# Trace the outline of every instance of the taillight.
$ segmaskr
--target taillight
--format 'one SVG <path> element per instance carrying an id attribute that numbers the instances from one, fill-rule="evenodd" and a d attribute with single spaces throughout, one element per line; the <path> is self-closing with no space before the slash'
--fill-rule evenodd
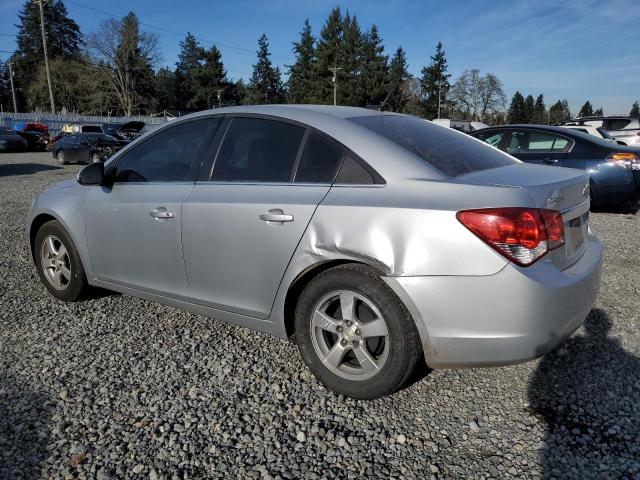
<path id="1" fill-rule="evenodd" d="M 494 249 L 513 262 L 522 266 L 527 266 L 532 264 L 550 251 L 564 245 L 564 231 L 561 213 L 552 209 L 515 208 L 494 208 L 459 211 L 456 216 L 463 225 Z"/>
<path id="2" fill-rule="evenodd" d="M 637 155 L 631 152 L 614 152 L 607 157 L 606 160 L 611 163 L 620 168 L 626 170 L 640 170 L 640 160 Z"/>

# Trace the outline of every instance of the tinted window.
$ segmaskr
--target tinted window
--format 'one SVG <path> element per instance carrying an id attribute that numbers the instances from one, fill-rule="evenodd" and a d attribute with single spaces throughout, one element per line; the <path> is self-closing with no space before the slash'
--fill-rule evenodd
<path id="1" fill-rule="evenodd" d="M 505 131 L 489 131 L 487 132 L 479 132 L 474 136 L 477 138 L 492 146 L 497 147 L 500 143 L 505 134 Z"/>
<path id="2" fill-rule="evenodd" d="M 345 158 L 337 177 L 334 183 L 341 184 L 369 184 L 384 183 L 381 181 L 377 181 L 376 176 L 372 171 L 364 166 L 357 160 L 352 157 L 349 153 Z"/>
<path id="3" fill-rule="evenodd" d="M 335 178 L 338 169 L 344 155 L 344 148 L 337 143 L 314 133 L 310 133 L 306 141 L 304 149 L 297 170 L 295 178 L 295 182 L 305 183 L 332 183 Z"/>
<path id="4" fill-rule="evenodd" d="M 102 133 L 103 131 L 101 127 L 99 126 L 83 126 L 82 128 L 82 132 L 89 132 Z"/>
<path id="5" fill-rule="evenodd" d="M 610 120 L 605 120 L 605 128 L 608 130 L 621 130 L 625 128 L 631 121 L 627 119 L 608 119 Z"/>
<path id="6" fill-rule="evenodd" d="M 270 182 L 290 182 L 293 168 L 305 129 L 301 127 L 277 121 L 259 118 L 234 118 L 227 131 L 214 166 L 213 181 Z"/>
<path id="7" fill-rule="evenodd" d="M 395 115 L 376 115 L 372 116 L 351 118 L 350 120 L 371 130 L 385 137 L 421 158 L 428 164 L 453 177 L 469 173 L 518 163 L 518 161 L 492 149 L 465 135 L 448 128 L 439 126 L 416 117 Z"/>
<path id="8" fill-rule="evenodd" d="M 570 146 L 570 142 L 567 138 L 548 132 L 524 131 L 514 131 L 511 135 L 507 148 L 507 152 L 516 154 L 520 153 L 555 152 L 562 152 L 567 151 Z"/>
<path id="9" fill-rule="evenodd" d="M 573 128 L 572 126 L 572 129 L 586 134 L 590 133 L 585 129 L 581 128 Z"/>
<path id="10" fill-rule="evenodd" d="M 121 157 L 118 162 L 116 177 L 117 182 L 189 181 L 194 179 L 200 164 L 199 160 L 203 149 L 207 147 L 207 141 L 220 120 L 219 118 L 210 118 L 183 123 L 167 128 L 136 146 Z"/>

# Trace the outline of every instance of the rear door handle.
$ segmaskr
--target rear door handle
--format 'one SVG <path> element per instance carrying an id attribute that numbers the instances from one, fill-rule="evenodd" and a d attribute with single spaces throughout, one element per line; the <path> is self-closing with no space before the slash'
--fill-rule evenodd
<path id="1" fill-rule="evenodd" d="M 168 212 L 165 207 L 158 207 L 158 208 L 154 210 L 149 213 L 151 217 L 159 220 L 164 219 L 169 219 L 174 218 L 175 214 L 172 212 Z"/>
<path id="2" fill-rule="evenodd" d="M 552 158 L 546 158 L 545 160 L 544 158 L 544 163 L 551 164 L 556 164 L 560 161 L 558 159 Z"/>
<path id="3" fill-rule="evenodd" d="M 293 215 L 284 213 L 283 209 L 270 209 L 267 213 L 259 215 L 260 220 L 267 222 L 271 222 L 279 224 L 286 222 L 290 222 L 294 221 Z"/>

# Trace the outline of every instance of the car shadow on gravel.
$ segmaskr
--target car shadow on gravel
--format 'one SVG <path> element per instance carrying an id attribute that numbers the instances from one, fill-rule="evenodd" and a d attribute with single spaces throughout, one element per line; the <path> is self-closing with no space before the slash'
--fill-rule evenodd
<path id="1" fill-rule="evenodd" d="M 42 171 L 59 170 L 61 167 L 43 164 L 33 163 L 19 163 L 15 164 L 0 164 L 0 177 L 7 176 L 11 176 L 28 175 L 40 172 Z"/>
<path id="2" fill-rule="evenodd" d="M 41 465 L 48 456 L 46 449 L 50 434 L 50 420 L 47 408 L 47 399 L 22 381 L 16 379 L 0 370 L 0 479 L 29 479 L 41 477 Z"/>
<path id="3" fill-rule="evenodd" d="M 593 309 L 586 320 L 584 327 L 586 334 L 573 336 L 558 348 L 544 357 L 531 378 L 528 391 L 530 408 L 547 423 L 547 431 L 544 443 L 540 447 L 540 459 L 545 478 L 640 478 L 640 358 L 626 352 L 617 339 L 608 336 L 612 324 L 607 314 L 599 309 Z"/>
<path id="4" fill-rule="evenodd" d="M 595 206 L 591 208 L 591 211 L 595 213 L 607 213 L 620 214 L 635 215 L 640 209 L 640 203 L 628 203 L 623 205 L 611 206 Z"/>

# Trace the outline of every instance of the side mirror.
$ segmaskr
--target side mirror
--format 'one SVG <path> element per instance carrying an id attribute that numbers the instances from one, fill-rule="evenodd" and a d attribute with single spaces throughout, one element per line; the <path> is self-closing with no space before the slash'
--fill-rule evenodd
<path id="1" fill-rule="evenodd" d="M 77 179 L 78 183 L 82 185 L 102 185 L 104 182 L 104 164 L 101 162 L 95 162 L 97 163 L 92 163 L 83 168 L 78 174 Z"/>

